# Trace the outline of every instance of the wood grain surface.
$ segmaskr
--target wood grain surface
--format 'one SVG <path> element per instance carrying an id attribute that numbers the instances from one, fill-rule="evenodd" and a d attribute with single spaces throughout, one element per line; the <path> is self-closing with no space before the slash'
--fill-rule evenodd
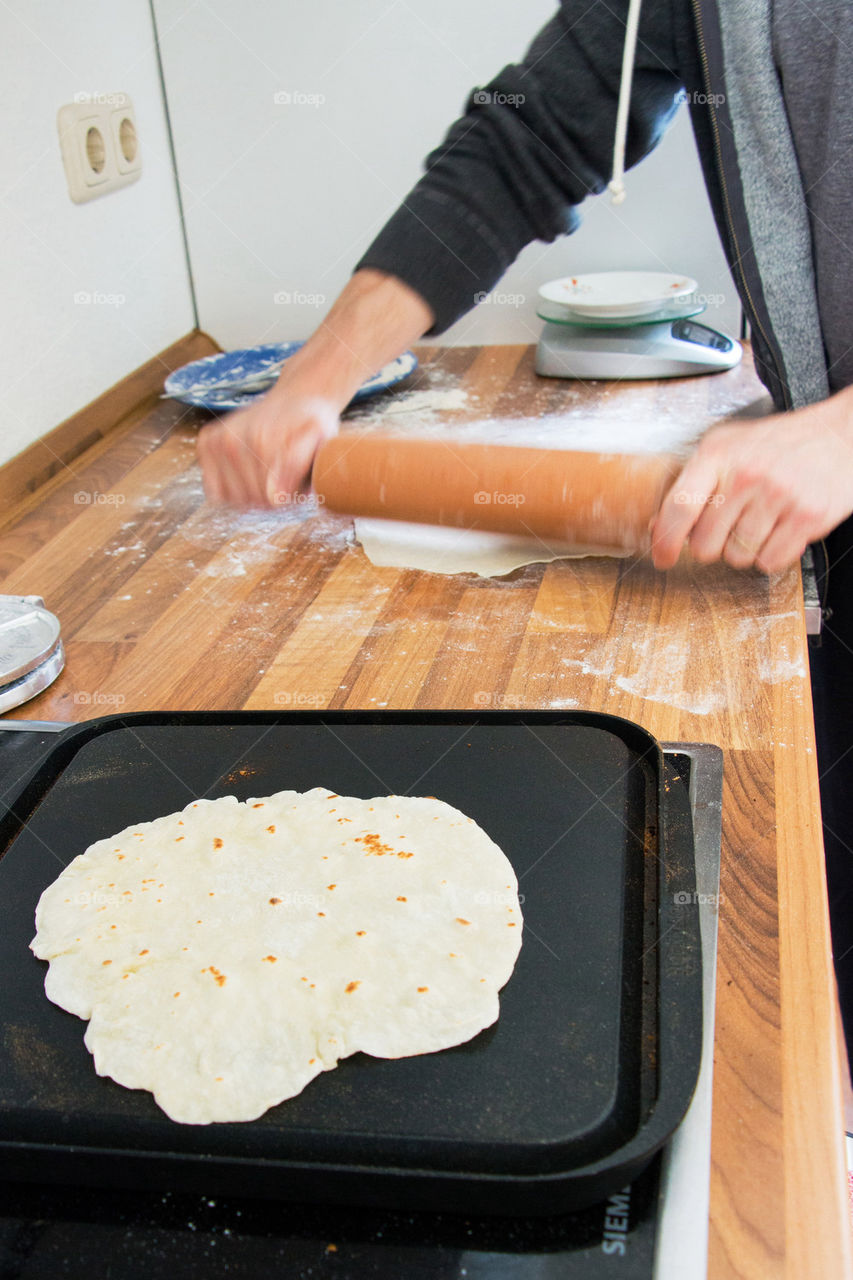
<path id="1" fill-rule="evenodd" d="M 830 1280 L 853 1275 L 843 1162 L 841 1097 L 807 653 L 799 573 L 770 577 L 684 563 L 665 576 L 644 562 L 591 559 L 535 565 L 495 580 L 372 567 L 354 541 L 351 522 L 301 503 L 261 513 L 204 506 L 194 439 L 207 414 L 159 400 L 119 432 L 82 455 L 10 516 L 0 538 L 2 592 L 41 594 L 61 621 L 69 660 L 54 687 L 11 714 L 26 719 L 83 720 L 116 711 L 237 708 L 580 708 L 628 716 L 663 740 L 714 742 L 726 752 L 713 1118 L 709 1276 Z M 719 376 L 648 383 L 573 383 L 535 377 L 530 349 L 520 347 L 432 349 L 404 389 L 441 395 L 460 387 L 468 396 L 453 422 L 516 420 L 521 433 L 551 415 L 635 424 L 638 433 L 668 419 L 693 422 L 698 432 L 722 416 L 767 408 L 750 364 Z M 393 425 L 392 394 L 350 415 L 353 425 Z M 406 422 L 432 430 L 449 417 L 420 398 Z"/>
<path id="2" fill-rule="evenodd" d="M 130 425 L 150 410 L 161 393 L 163 380 L 171 372 L 189 362 L 219 350 L 212 340 L 200 331 L 192 331 L 159 353 L 92 402 L 55 427 L 0 468 L 0 523 L 5 523 L 5 512 L 18 505 L 22 496 L 41 491 L 53 476 L 60 474 L 77 458 L 113 434 L 119 424 Z"/>

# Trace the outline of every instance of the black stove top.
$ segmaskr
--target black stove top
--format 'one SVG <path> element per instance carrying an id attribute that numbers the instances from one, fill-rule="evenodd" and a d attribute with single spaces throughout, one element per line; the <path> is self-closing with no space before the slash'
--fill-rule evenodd
<path id="1" fill-rule="evenodd" d="M 104 1276 L 130 1278 L 168 1275 L 171 1280 L 281 1276 L 293 1280 L 432 1280 L 467 1277 L 473 1280 L 564 1280 L 651 1276 L 659 1167 L 658 1158 L 632 1187 L 596 1208 L 553 1218 L 485 1219 L 433 1214 L 406 1214 L 194 1196 L 0 1184 L 0 1273 L 6 1280 Z"/>
<path id="2" fill-rule="evenodd" d="M 170 1280 L 282 1276 L 292 1280 L 442 1280 L 464 1276 L 472 1280 L 565 1280 L 652 1276 L 661 1164 L 658 1156 L 635 1183 L 603 1203 L 582 1211 L 546 1218 L 484 1218 L 304 1205 L 220 1197 L 39 1184 L 0 1182 L 0 1275 L 6 1280 L 51 1280 L 55 1277 L 117 1276 L 128 1279 L 168 1273 Z M 0 813 L 18 783 L 54 745 L 54 732 L 0 732 Z"/>

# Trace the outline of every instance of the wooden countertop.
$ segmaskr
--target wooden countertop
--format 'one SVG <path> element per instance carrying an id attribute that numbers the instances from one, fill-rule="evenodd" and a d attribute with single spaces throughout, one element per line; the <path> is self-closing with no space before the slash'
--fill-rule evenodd
<path id="1" fill-rule="evenodd" d="M 350 521 L 300 507 L 264 513 L 205 508 L 193 446 L 204 414 L 154 397 L 13 512 L 0 537 L 2 592 L 41 595 L 62 621 L 68 666 L 52 688 L 12 714 L 25 719 L 83 720 L 116 711 L 237 708 L 583 708 L 629 717 L 663 740 L 716 742 L 725 752 L 725 776 L 713 1119 L 709 1276 L 719 1277 L 848 1277 L 853 1275 L 843 1162 L 843 1124 L 807 652 L 798 571 L 769 578 L 719 567 L 680 567 L 665 576 L 644 563 L 589 559 L 528 567 L 501 581 L 372 567 L 353 540 Z M 535 378 L 529 347 L 439 348 L 422 348 L 422 367 L 409 386 L 468 392 L 461 417 L 519 418 L 560 413 L 653 423 L 668 415 L 704 425 L 759 400 L 764 393 L 749 365 L 715 377 L 652 383 L 582 384 Z"/>

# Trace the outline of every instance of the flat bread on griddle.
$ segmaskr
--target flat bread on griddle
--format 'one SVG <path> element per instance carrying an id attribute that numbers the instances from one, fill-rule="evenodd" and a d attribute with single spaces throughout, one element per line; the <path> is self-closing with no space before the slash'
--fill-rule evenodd
<path id="1" fill-rule="evenodd" d="M 50 963 L 44 987 L 52 1002 L 90 1022 L 84 1038 L 98 1071 L 128 1088 L 148 1089 L 171 1119 L 185 1123 L 250 1120 L 301 1090 L 316 1076 L 358 1050 L 386 1059 L 429 1053 L 463 1043 L 494 1022 L 499 1014 L 498 993 L 510 977 L 521 945 L 522 921 L 515 876 L 507 857 L 470 817 L 432 797 L 348 798 L 317 788 L 240 802 L 234 796 L 194 802 L 182 811 L 128 828 L 89 847 L 44 891 L 38 904 L 33 952 Z"/>

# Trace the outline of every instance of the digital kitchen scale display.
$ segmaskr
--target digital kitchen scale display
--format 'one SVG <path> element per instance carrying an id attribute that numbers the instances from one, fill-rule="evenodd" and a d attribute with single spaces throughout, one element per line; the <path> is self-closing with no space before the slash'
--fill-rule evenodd
<path id="1" fill-rule="evenodd" d="M 589 380 L 602 379 L 652 379 L 720 372 L 736 366 L 742 358 L 742 348 L 737 341 L 693 319 L 684 318 L 640 322 L 616 327 L 584 324 L 542 316 L 546 321 L 536 352 L 535 369 L 539 375 Z"/>
<path id="2" fill-rule="evenodd" d="M 643 271 L 612 271 L 566 277 L 545 283 L 539 289 L 538 315 L 546 323 L 537 348 L 535 368 L 538 375 L 582 379 L 655 379 L 724 371 L 737 365 L 743 356 L 740 343 L 694 318 L 705 310 L 705 304 L 696 294 L 697 282 L 690 277 Z"/>

